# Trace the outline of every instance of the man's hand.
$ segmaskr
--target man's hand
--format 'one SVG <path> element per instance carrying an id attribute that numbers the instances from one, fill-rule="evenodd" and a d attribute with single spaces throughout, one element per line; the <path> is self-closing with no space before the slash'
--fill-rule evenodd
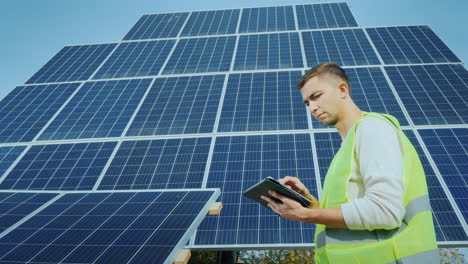
<path id="1" fill-rule="evenodd" d="M 282 217 L 295 221 L 304 221 L 306 212 L 307 209 L 303 207 L 300 203 L 282 195 L 276 192 L 270 190 L 268 193 L 272 196 L 280 200 L 283 203 L 277 203 L 272 199 L 266 196 L 261 196 L 262 199 L 268 202 L 268 206 L 276 213 Z"/>
<path id="2" fill-rule="evenodd" d="M 278 180 L 279 182 L 297 192 L 301 194 L 310 200 L 313 203 L 308 207 L 311 208 L 319 208 L 319 202 L 309 191 L 303 183 L 296 177 L 287 176 L 283 178 Z"/>

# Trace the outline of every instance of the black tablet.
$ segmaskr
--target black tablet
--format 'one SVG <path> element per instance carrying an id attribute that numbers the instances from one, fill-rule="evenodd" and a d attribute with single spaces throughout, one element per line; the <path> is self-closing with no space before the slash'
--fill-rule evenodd
<path id="1" fill-rule="evenodd" d="M 311 205 L 311 201 L 299 193 L 287 187 L 271 177 L 267 177 L 262 181 L 254 185 L 245 191 L 243 195 L 258 202 L 268 208 L 267 202 L 261 198 L 262 195 L 269 197 L 274 200 L 280 203 L 282 202 L 268 194 L 268 190 L 272 190 L 282 195 L 292 199 L 300 203 L 304 207 L 308 207 Z"/>

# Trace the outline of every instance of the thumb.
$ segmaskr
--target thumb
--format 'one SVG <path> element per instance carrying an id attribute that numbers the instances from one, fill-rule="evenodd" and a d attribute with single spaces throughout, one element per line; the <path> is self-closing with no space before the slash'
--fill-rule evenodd
<path id="1" fill-rule="evenodd" d="M 311 202 L 311 206 L 310 204 L 308 208 L 312 208 L 317 209 L 320 207 L 320 203 L 319 202 L 316 198 L 316 197 L 309 193 L 310 194 L 305 195 L 305 197 L 309 199 Z"/>

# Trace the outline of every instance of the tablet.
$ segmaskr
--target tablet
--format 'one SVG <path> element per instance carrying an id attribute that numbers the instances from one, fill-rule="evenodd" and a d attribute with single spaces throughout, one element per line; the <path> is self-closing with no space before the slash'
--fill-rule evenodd
<path id="1" fill-rule="evenodd" d="M 262 181 L 254 185 L 245 191 L 243 195 L 258 202 L 269 209 L 268 204 L 265 200 L 261 199 L 261 195 L 266 196 L 274 200 L 279 203 L 282 202 L 276 198 L 271 196 L 267 191 L 272 190 L 282 195 L 292 199 L 300 203 L 304 207 L 308 207 L 311 205 L 311 201 L 299 193 L 293 190 L 282 184 L 278 181 L 271 177 L 267 177 Z"/>

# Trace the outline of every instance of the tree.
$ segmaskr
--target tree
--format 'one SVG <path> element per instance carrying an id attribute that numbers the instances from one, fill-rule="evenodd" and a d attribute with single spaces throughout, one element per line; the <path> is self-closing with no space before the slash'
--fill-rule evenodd
<path id="1" fill-rule="evenodd" d="M 439 253 L 441 257 L 441 263 L 444 264 L 464 264 L 464 255 L 460 253 L 458 248 L 439 248 Z"/>
<path id="2" fill-rule="evenodd" d="M 297 249 L 293 250 L 275 250 L 253 251 L 241 251 L 240 254 L 241 259 L 247 264 L 275 264 L 279 263 L 292 264 L 306 264 L 313 263 L 314 251 L 306 249 Z"/>

